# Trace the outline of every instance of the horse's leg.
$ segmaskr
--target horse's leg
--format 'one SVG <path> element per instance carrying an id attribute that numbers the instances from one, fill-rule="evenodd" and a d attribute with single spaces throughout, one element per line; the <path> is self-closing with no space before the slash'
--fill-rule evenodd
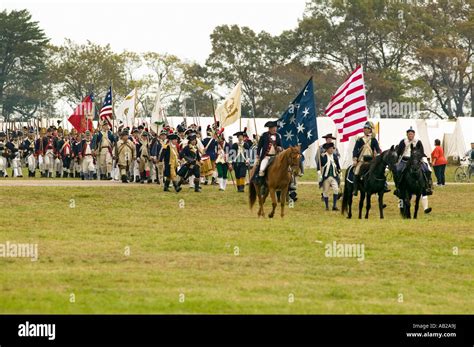
<path id="1" fill-rule="evenodd" d="M 270 196 L 272 200 L 272 210 L 270 214 L 268 216 L 269 218 L 273 218 L 274 214 L 277 204 L 276 190 L 274 188 L 270 188 L 269 190 Z"/>
<path id="2" fill-rule="evenodd" d="M 367 198 L 366 205 L 366 210 L 365 219 L 368 219 L 369 215 L 369 213 L 371 206 L 371 193 L 367 193 L 366 198 Z"/>
<path id="3" fill-rule="evenodd" d="M 382 219 L 384 218 L 384 214 L 383 212 L 384 208 L 383 199 L 384 194 L 383 191 L 381 192 L 379 192 L 378 199 L 379 205 L 380 219 Z"/>
<path id="4" fill-rule="evenodd" d="M 348 198 L 348 214 L 347 218 L 350 219 L 352 216 L 352 207 L 353 197 L 352 192 L 351 190 Z"/>
<path id="5" fill-rule="evenodd" d="M 259 207 L 258 214 L 259 217 L 264 216 L 263 211 L 263 199 L 260 193 L 260 190 L 258 186 L 257 186 L 256 190 L 259 203 Z"/>
<path id="6" fill-rule="evenodd" d="M 419 207 L 420 197 L 421 199 L 421 194 L 417 194 L 416 197 L 414 212 L 414 219 L 417 219 L 417 215 Z"/>
<path id="7" fill-rule="evenodd" d="M 288 193 L 288 188 L 286 187 L 287 188 L 283 188 L 280 195 L 281 212 L 281 216 L 283 219 L 284 215 L 284 210 L 286 202 L 286 198 Z"/>
<path id="8" fill-rule="evenodd" d="M 361 219 L 362 217 L 362 213 L 365 197 L 365 192 L 361 191 L 360 192 L 359 210 L 359 214 L 358 218 Z"/>
<path id="9" fill-rule="evenodd" d="M 411 219 L 411 200 L 412 196 L 411 194 L 407 194 L 406 203 L 405 201 L 406 211 L 406 215 L 408 219 Z"/>

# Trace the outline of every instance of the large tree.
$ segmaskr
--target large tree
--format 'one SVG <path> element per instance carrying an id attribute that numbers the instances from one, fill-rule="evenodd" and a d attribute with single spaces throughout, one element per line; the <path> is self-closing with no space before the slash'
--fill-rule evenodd
<path id="1" fill-rule="evenodd" d="M 126 75 L 124 63 L 124 57 L 112 51 L 110 45 L 102 46 L 88 41 L 86 44 L 77 44 L 70 40 L 66 40 L 64 45 L 55 48 L 55 52 L 51 64 L 54 79 L 57 84 L 57 92 L 59 97 L 63 97 L 72 107 L 78 103 L 88 94 L 92 92 L 100 96 L 104 96 L 108 88 L 112 84 L 115 92 L 123 95 L 127 92 L 126 85 Z"/>
<path id="2" fill-rule="evenodd" d="M 38 23 L 32 20 L 31 14 L 26 10 L 8 12 L 5 10 L 0 13 L 0 104 L 2 108 L 2 115 L 8 119 L 13 114 L 18 114 L 24 118 L 32 117 L 41 103 L 44 107 L 51 102 L 50 83 L 46 65 L 48 40 Z"/>
<path id="3" fill-rule="evenodd" d="M 419 35 L 413 43 L 416 50 L 412 73 L 419 76 L 420 83 L 429 86 L 431 90 L 430 96 L 433 96 L 443 112 L 438 112 L 436 108 L 427 107 L 429 111 L 441 118 L 447 117 L 450 119 L 465 116 L 467 110 L 472 111 L 473 106 L 469 109 L 469 104 L 472 100 L 472 93 L 474 54 L 474 10 L 472 1 L 462 1 L 441 0 L 436 3 L 431 3 L 421 7 L 414 7 L 413 10 L 417 12 L 419 23 L 418 27 Z M 471 100 L 468 99 L 471 92 Z"/>

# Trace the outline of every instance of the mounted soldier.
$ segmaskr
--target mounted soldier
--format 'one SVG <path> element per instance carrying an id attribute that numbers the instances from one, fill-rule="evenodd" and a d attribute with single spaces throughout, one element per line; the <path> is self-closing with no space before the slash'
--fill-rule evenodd
<path id="1" fill-rule="evenodd" d="M 360 172 L 362 165 L 367 164 L 371 161 L 378 155 L 382 152 L 379 145 L 378 141 L 373 134 L 374 126 L 372 122 L 368 121 L 364 124 L 364 134 L 357 139 L 353 151 L 353 159 L 354 187 L 353 195 L 357 196 L 358 192 L 358 188 L 360 177 Z M 386 186 L 385 193 L 390 191 Z"/>
<path id="2" fill-rule="evenodd" d="M 263 133 L 259 140 L 257 148 L 257 152 L 256 156 L 259 163 L 258 175 L 257 180 L 257 184 L 261 187 L 265 184 L 265 172 L 270 162 L 278 153 L 282 151 L 282 144 L 281 135 L 277 133 L 277 121 L 269 121 L 264 124 L 268 129 L 268 131 Z"/>
<path id="3" fill-rule="evenodd" d="M 403 176 L 408 159 L 411 155 L 412 147 L 417 150 L 423 153 L 422 164 L 422 168 L 426 185 L 426 194 L 422 194 L 425 196 L 428 195 L 432 195 L 432 186 L 431 169 L 421 141 L 415 138 L 415 131 L 411 126 L 406 132 L 407 136 L 405 139 L 401 140 L 398 146 L 397 150 L 397 154 L 399 158 L 399 161 L 396 167 L 396 174 L 395 180 L 398 189 L 398 184 Z M 397 188 L 394 193 L 397 197 L 400 194 Z"/>

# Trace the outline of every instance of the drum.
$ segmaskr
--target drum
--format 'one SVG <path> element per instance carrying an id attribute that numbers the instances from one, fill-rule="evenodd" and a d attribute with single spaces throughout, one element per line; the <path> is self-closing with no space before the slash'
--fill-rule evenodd
<path id="1" fill-rule="evenodd" d="M 212 174 L 213 170 L 213 168 L 211 160 L 209 156 L 210 155 L 202 155 L 201 160 L 201 176 L 208 176 Z"/>

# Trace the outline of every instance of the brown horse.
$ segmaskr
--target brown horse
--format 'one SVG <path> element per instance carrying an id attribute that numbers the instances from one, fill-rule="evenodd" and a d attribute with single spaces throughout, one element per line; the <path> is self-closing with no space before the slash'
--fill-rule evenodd
<path id="1" fill-rule="evenodd" d="M 273 218 L 277 204 L 277 196 L 276 192 L 280 190 L 281 217 L 284 217 L 284 208 L 292 173 L 296 175 L 299 171 L 300 159 L 301 155 L 299 146 L 293 146 L 295 147 L 290 147 L 276 155 L 273 161 L 267 170 L 266 178 L 266 188 L 263 197 L 261 193 L 260 188 L 254 180 L 251 179 L 249 193 L 249 201 L 251 210 L 258 196 L 259 202 L 259 207 L 258 216 L 264 216 L 263 206 L 269 194 L 272 200 L 272 210 L 268 217 Z M 253 177 L 255 171 L 259 165 L 255 165 L 250 173 L 250 177 Z"/>

